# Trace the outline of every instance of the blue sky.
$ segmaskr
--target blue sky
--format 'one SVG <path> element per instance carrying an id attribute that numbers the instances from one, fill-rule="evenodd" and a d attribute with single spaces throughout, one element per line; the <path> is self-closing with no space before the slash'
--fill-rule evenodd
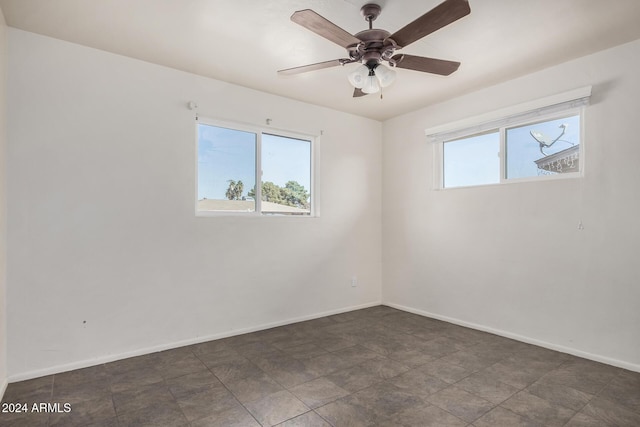
<path id="1" fill-rule="evenodd" d="M 247 132 L 223 128 L 209 125 L 198 124 L 198 199 L 206 198 L 211 199 L 226 199 L 225 193 L 229 185 L 228 180 L 242 181 L 244 185 L 244 197 L 252 189 L 255 183 L 255 168 L 256 134 Z M 262 134 L 262 159 L 263 181 L 270 181 L 283 187 L 290 180 L 300 182 L 309 192 L 311 179 L 310 164 L 311 145 L 310 141 L 296 139 L 266 134 Z"/>
<path id="2" fill-rule="evenodd" d="M 575 144 L 579 144 L 580 138 L 580 127 L 579 116 L 575 116 L 508 129 L 506 136 L 507 164 L 507 178 L 516 178 L 538 176 L 538 170 L 534 161 L 544 157 L 540 150 L 540 145 L 531 135 L 530 131 L 539 132 L 547 136 L 551 140 L 555 140 L 562 132 L 561 124 L 567 125 L 564 135 L 550 147 L 543 147 L 544 154 L 550 155 L 571 147 L 571 143 Z"/>
<path id="3" fill-rule="evenodd" d="M 499 156 L 500 146 L 500 140 L 499 131 L 449 142 L 444 144 L 444 187 L 498 183 L 500 179 L 500 160 Z"/>

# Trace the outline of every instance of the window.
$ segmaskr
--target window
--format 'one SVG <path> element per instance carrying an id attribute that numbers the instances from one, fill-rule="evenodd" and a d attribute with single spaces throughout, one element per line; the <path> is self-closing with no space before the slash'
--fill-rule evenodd
<path id="1" fill-rule="evenodd" d="M 568 117 L 564 117 L 515 127 L 507 128 L 505 132 L 506 179 L 528 178 L 538 176 L 572 173 L 580 171 L 580 158 L 579 154 L 580 142 L 580 115 L 573 115 Z"/>
<path id="2" fill-rule="evenodd" d="M 310 214 L 311 191 L 311 140 L 293 138 L 270 134 L 263 134 L 262 141 L 262 177 L 261 188 L 262 212 L 273 214 L 283 213 L 294 214 Z"/>
<path id="3" fill-rule="evenodd" d="M 488 133 L 446 142 L 444 146 L 443 159 L 443 186 L 446 188 L 475 185 L 491 184 L 500 182 L 500 161 L 499 157 L 500 145 L 500 132 L 493 131 Z"/>
<path id="4" fill-rule="evenodd" d="M 284 133 L 264 132 L 260 129 L 246 128 L 234 125 L 230 126 L 200 119 L 197 124 L 197 190 L 196 213 L 202 215 L 221 213 L 249 213 L 267 215 L 299 215 L 310 216 L 313 211 L 312 153 L 313 137 Z"/>
<path id="5" fill-rule="evenodd" d="M 256 153 L 257 137 L 255 133 L 214 126 L 198 123 L 198 197 L 197 208 L 198 212 L 215 211 L 228 211 L 251 212 L 256 210 L 255 199 L 251 199 L 245 186 L 250 187 L 256 182 Z"/>
<path id="6" fill-rule="evenodd" d="M 450 125 L 445 132 L 427 132 L 433 142 L 437 143 L 437 154 L 438 188 L 447 188 L 493 184 L 542 179 L 550 179 L 581 176 L 583 165 L 583 150 L 582 119 L 584 107 L 588 103 L 591 88 L 585 88 L 566 94 L 562 94 L 550 101 L 548 105 L 539 106 L 535 109 L 502 116 L 494 115 L 493 119 L 471 126 Z"/>

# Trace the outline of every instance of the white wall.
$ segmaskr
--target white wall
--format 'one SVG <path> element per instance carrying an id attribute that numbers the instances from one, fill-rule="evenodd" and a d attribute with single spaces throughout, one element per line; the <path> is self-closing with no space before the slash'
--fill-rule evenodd
<path id="1" fill-rule="evenodd" d="M 383 125 L 383 303 L 439 317 L 640 371 L 640 224 L 637 217 L 640 206 L 640 140 L 638 136 L 638 115 L 640 104 L 640 40 L 386 121 Z M 433 152 L 424 135 L 424 129 L 588 85 L 593 85 L 592 105 L 586 110 L 585 178 L 578 179 L 501 185 L 439 191 L 433 191 Z M 584 224 L 584 231 L 576 229 L 580 219 Z"/>
<path id="2" fill-rule="evenodd" d="M 8 149 L 8 284 L 8 365 L 10 380 L 37 376 L 157 349 L 381 302 L 381 123 L 290 100 L 13 29 L 9 30 Z M 260 124 L 270 117 L 273 127 L 318 134 L 322 129 L 319 186 L 320 218 L 195 217 L 195 129 L 193 112 L 187 109 L 187 101 L 197 101 L 201 116 Z M 359 287 L 350 287 L 351 275 L 358 275 Z"/>
<path id="3" fill-rule="evenodd" d="M 383 124 L 17 30 L 9 29 L 7 188 L 8 377 L 18 380 L 154 350 L 375 303 L 382 298 L 387 304 L 483 328 L 640 371 L 640 318 L 639 227 L 637 221 L 640 146 L 634 124 L 639 109 L 640 41 L 628 44 L 387 121 Z M 432 191 L 432 149 L 426 142 L 423 129 L 586 85 L 594 85 L 593 105 L 587 109 L 586 176 L 582 179 Z M 185 107 L 189 100 L 197 101 L 202 116 L 261 124 L 269 117 L 276 128 L 324 134 L 321 140 L 319 193 L 322 215 L 318 218 L 196 218 L 194 214 L 195 158 L 193 113 Z M 348 285 L 352 274 L 358 274 L 359 288 Z M 586 229 L 576 230 L 581 219 Z"/>
<path id="4" fill-rule="evenodd" d="M 7 29 L 4 16 L 0 8 L 0 398 L 4 393 L 7 383 L 7 365 L 6 360 L 7 356 L 6 337 L 7 328 L 6 325 L 6 247 L 7 243 L 6 238 L 7 234 L 6 219 L 6 163 L 5 159 L 7 147 L 6 134 L 6 90 L 7 56 Z"/>

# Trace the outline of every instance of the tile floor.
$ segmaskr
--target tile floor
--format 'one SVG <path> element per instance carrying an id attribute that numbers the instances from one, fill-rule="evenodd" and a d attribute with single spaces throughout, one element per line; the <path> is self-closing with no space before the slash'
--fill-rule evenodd
<path id="1" fill-rule="evenodd" d="M 584 426 L 640 426 L 640 374 L 385 307 L 385 305 L 124 360 L 8 385 L 4 403 L 47 403 L 61 403 L 59 412 L 0 413 L 0 426 L 192 426 L 243 426 L 421 426 L 451 427 Z M 64 412 L 64 403 L 70 404 L 72 412 Z"/>

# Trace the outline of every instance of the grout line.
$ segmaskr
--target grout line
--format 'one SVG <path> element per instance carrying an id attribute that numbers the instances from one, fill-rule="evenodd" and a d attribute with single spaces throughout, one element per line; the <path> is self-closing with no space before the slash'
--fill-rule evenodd
<path id="1" fill-rule="evenodd" d="M 192 347 L 191 352 L 205 367 L 222 385 L 231 395 L 246 412 L 255 420 L 258 425 L 262 425 L 255 417 L 238 398 L 226 385 L 212 370 L 209 366 L 207 366 L 204 362 L 199 356 L 199 355 L 194 352 Z M 249 362 L 253 364 L 253 362 L 249 360 Z M 202 417 L 205 418 L 207 417 Z"/>
<path id="2" fill-rule="evenodd" d="M 312 413 L 313 412 L 323 420 L 329 424 L 329 425 L 334 426 L 330 421 L 325 418 L 315 410 L 325 406 L 335 402 L 335 401 L 332 402 L 326 403 L 326 404 L 316 408 L 312 409 Z"/>

